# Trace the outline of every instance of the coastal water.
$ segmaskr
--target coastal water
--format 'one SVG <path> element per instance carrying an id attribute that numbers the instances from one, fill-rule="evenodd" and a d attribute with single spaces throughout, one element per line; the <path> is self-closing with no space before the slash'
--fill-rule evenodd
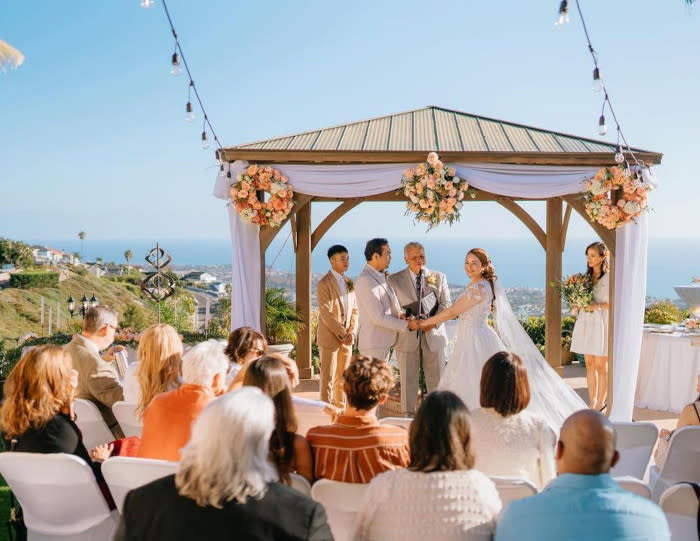
<path id="1" fill-rule="evenodd" d="M 418 240 L 425 245 L 429 268 L 445 272 L 451 284 L 461 284 L 465 282 L 463 262 L 466 251 L 477 245 L 487 250 L 504 285 L 508 287 L 545 288 L 545 254 L 540 245 L 533 238 L 493 239 L 477 240 L 476 236 L 455 239 L 425 237 L 417 239 L 390 237 L 393 259 L 389 271 L 396 271 L 404 267 L 402 246 L 409 240 Z M 124 262 L 124 253 L 127 249 L 133 252 L 133 263 L 144 264 L 144 257 L 150 248 L 154 247 L 157 240 L 172 256 L 173 264 L 181 266 L 212 265 L 231 265 L 231 243 L 229 239 L 145 239 L 103 240 L 87 238 L 84 242 L 84 255 L 88 261 L 100 256 L 105 261 Z M 690 239 L 649 239 L 647 296 L 658 298 L 678 298 L 672 286 L 689 284 L 692 278 L 700 275 L 700 242 Z M 340 243 L 347 247 L 351 256 L 350 276 L 357 276 L 364 264 L 363 252 L 366 238 L 334 238 L 323 238 L 312 255 L 312 268 L 314 273 L 325 273 L 329 267 L 325 251 L 333 244 Z M 268 249 L 266 262 L 277 271 L 294 272 L 294 256 L 290 239 L 283 231 Z M 569 239 L 563 255 L 563 275 L 585 270 L 584 249 L 591 239 Z M 81 242 L 78 238 L 61 240 L 32 239 L 31 243 L 42 244 L 69 252 L 81 252 Z"/>

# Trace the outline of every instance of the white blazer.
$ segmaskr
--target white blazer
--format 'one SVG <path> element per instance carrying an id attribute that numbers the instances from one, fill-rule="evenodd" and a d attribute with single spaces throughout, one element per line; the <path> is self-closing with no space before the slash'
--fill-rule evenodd
<path id="1" fill-rule="evenodd" d="M 390 285 L 383 279 L 377 276 L 377 271 L 366 265 L 358 278 L 355 289 L 359 313 L 358 349 L 387 349 L 396 343 L 398 332 L 408 331 L 407 322 L 398 317 L 399 304 L 395 296 L 390 293 Z"/>

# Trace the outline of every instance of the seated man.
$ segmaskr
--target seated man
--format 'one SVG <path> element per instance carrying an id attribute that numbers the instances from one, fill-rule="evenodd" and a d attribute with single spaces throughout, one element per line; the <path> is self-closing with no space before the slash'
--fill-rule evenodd
<path id="1" fill-rule="evenodd" d="M 339 481 L 358 483 L 369 483 L 374 476 L 385 471 L 406 467 L 410 461 L 407 431 L 401 427 L 379 424 L 376 415 L 378 405 L 385 403 L 394 382 L 389 364 L 381 360 L 356 354 L 343 374 L 344 389 L 348 402 L 334 424 L 312 428 L 308 431 L 307 438 L 314 456 L 314 477 Z"/>
<path id="2" fill-rule="evenodd" d="M 661 541 L 671 539 L 663 511 L 653 502 L 622 489 L 608 473 L 620 457 L 615 448 L 615 430 L 608 419 L 595 410 L 582 410 L 573 414 L 564 422 L 556 450 L 556 459 L 559 475 L 540 493 L 531 497 L 511 502 L 498 520 L 495 541 L 564 540 L 638 540 Z"/>
<path id="3" fill-rule="evenodd" d="M 113 414 L 111 408 L 115 402 L 123 400 L 123 390 L 114 361 L 114 348 L 110 348 L 104 355 L 100 356 L 100 351 L 107 349 L 113 342 L 118 323 L 117 313 L 112 309 L 106 306 L 97 306 L 91 308 L 86 312 L 83 324 L 82 333 L 74 335 L 70 343 L 65 346 L 66 352 L 70 355 L 73 367 L 78 373 L 78 385 L 76 397 L 89 400 L 95 403 L 99 409 L 105 421 L 116 438 L 122 438 L 124 435 Z"/>
<path id="4" fill-rule="evenodd" d="M 142 458 L 150 458 L 173 461 L 179 461 L 181 448 L 189 441 L 193 424 L 204 407 L 218 395 L 225 391 L 225 380 L 229 361 L 224 351 L 224 345 L 214 340 L 198 343 L 182 357 L 182 376 L 183 384 L 177 389 L 156 395 L 145 409 L 143 416 L 143 427 L 138 456 Z"/>

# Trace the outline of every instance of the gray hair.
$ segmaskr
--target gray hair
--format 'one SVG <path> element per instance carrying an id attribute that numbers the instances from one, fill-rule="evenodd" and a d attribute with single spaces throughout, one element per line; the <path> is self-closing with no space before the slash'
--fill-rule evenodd
<path id="1" fill-rule="evenodd" d="M 233 500 L 243 504 L 250 499 L 261 499 L 265 493 L 267 483 L 277 479 L 277 473 L 269 461 L 269 442 L 274 426 L 275 409 L 272 400 L 256 387 L 243 387 L 215 399 L 205 407 L 194 423 L 190 440 L 180 453 L 181 458 L 176 471 L 175 482 L 178 494 L 195 500 L 198 505 L 222 508 L 223 503 Z"/>
<path id="2" fill-rule="evenodd" d="M 406 256 L 409 250 L 414 249 L 421 249 L 425 251 L 423 246 L 421 243 L 414 241 L 410 242 L 408 242 L 404 247 L 404 256 Z"/>
<path id="3" fill-rule="evenodd" d="M 210 386 L 215 375 L 220 373 L 225 374 L 229 365 L 229 359 L 225 353 L 225 344 L 215 340 L 207 340 L 196 345 L 182 356 L 182 369 L 183 381 L 190 384 L 206 386 Z"/>
<path id="4" fill-rule="evenodd" d="M 89 334 L 93 334 L 97 332 L 105 326 L 110 325 L 116 327 L 118 323 L 118 316 L 117 312 L 108 306 L 99 305 L 94 307 L 89 308 L 85 314 L 83 325 L 83 331 Z"/>

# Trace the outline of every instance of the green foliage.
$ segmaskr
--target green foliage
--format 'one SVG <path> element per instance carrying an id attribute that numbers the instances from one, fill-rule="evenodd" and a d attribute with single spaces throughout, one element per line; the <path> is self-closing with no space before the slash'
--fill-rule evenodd
<path id="1" fill-rule="evenodd" d="M 160 310 L 160 321 L 175 327 L 179 332 L 192 330 L 193 316 L 195 312 L 196 306 L 194 297 L 190 294 L 183 290 L 176 288 L 174 295 L 163 301 L 160 304 L 154 301 L 148 301 L 148 305 L 157 319 Z"/>
<path id="2" fill-rule="evenodd" d="M 147 326 L 153 322 L 152 314 L 148 314 L 142 307 L 135 303 L 130 303 L 121 316 L 120 321 L 120 326 L 124 328 L 128 327 L 137 332 L 144 330 Z"/>
<path id="3" fill-rule="evenodd" d="M 128 265 L 133 257 L 133 253 L 131 249 L 130 251 L 129 249 L 124 252 L 124 257 Z"/>
<path id="4" fill-rule="evenodd" d="M 303 320 L 297 312 L 295 306 L 285 297 L 283 289 L 276 289 L 274 288 L 265 290 L 265 319 L 267 339 L 270 344 L 275 344 L 289 342 L 296 344 L 297 340 L 297 336 L 304 328 Z"/>
<path id="5" fill-rule="evenodd" d="M 34 266 L 33 254 L 31 248 L 26 244 L 20 241 L 15 241 L 5 238 L 0 237 L 0 264 L 13 264 L 18 267 L 23 268 L 29 268 Z"/>
<path id="6" fill-rule="evenodd" d="M 11 349 L 5 349 L 4 344 L 2 347 L 2 352 L 0 352 L 0 379 L 6 379 L 13 367 L 21 357 L 22 351 L 24 347 L 48 344 L 64 345 L 71 341 L 73 335 L 62 333 L 57 333 L 51 336 L 32 338 L 20 344 L 16 347 Z"/>
<path id="7" fill-rule="evenodd" d="M 646 308 L 644 316 L 644 322 L 652 324 L 668 324 L 680 322 L 684 319 L 683 314 L 679 307 L 670 301 L 666 300 L 658 301 Z"/>
<path id="8" fill-rule="evenodd" d="M 53 288 L 58 287 L 59 279 L 59 274 L 55 272 L 37 271 L 23 271 L 25 272 L 11 274 L 10 281 L 10 287 L 13 287 L 25 289 L 44 287 Z"/>
<path id="9" fill-rule="evenodd" d="M 531 316 L 521 321 L 521 325 L 538 348 L 543 352 L 545 345 L 545 331 L 546 325 L 544 316 L 539 317 Z M 572 317 L 566 317 L 562 319 L 562 346 L 568 349 L 571 342 L 571 336 L 576 319 Z"/>

